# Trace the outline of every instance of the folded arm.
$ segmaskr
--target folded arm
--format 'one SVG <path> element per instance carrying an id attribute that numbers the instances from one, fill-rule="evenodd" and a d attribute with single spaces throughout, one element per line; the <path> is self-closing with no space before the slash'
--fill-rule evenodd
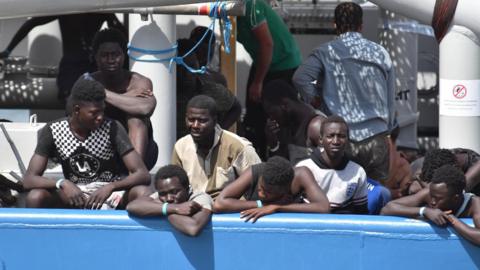
<path id="1" fill-rule="evenodd" d="M 106 89 L 106 102 L 129 114 L 134 116 L 145 117 L 149 117 L 153 112 L 156 106 L 156 100 L 152 93 L 153 86 L 151 80 L 139 74 L 134 73 L 132 76 L 132 81 L 128 87 L 126 93 L 120 94 Z M 151 93 L 147 95 L 141 93 L 145 92 Z M 129 92 L 139 93 L 139 95 L 130 93 Z"/>

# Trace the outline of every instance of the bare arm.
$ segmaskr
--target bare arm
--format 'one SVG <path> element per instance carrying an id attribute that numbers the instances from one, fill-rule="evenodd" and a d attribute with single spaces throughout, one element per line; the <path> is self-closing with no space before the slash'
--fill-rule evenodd
<path id="1" fill-rule="evenodd" d="M 128 189 L 137 185 L 150 185 L 150 176 L 142 160 L 139 155 L 136 151 L 131 151 L 124 155 L 123 154 L 122 160 L 129 172 L 128 176 L 119 181 L 112 182 L 112 185 L 114 185 L 114 191 L 119 190 L 124 190 Z"/>
<path id="2" fill-rule="evenodd" d="M 240 199 L 249 187 L 252 181 L 252 169 L 250 168 L 243 173 L 234 181 L 223 189 L 216 199 L 214 203 L 214 212 L 220 213 L 225 212 L 240 212 L 240 211 L 257 207 L 257 202 L 253 201 L 240 200 Z"/>
<path id="3" fill-rule="evenodd" d="M 201 208 L 201 206 L 194 202 L 189 201 L 181 204 L 168 204 L 167 210 L 169 222 L 178 230 L 190 236 L 197 236 L 204 226 L 210 221 L 211 211 L 205 208 Z M 133 201 L 127 205 L 126 210 L 132 215 L 145 217 L 152 216 L 163 216 L 162 207 L 164 203 L 149 197 L 143 197 Z M 187 207 L 191 210 L 184 211 Z"/>
<path id="4" fill-rule="evenodd" d="M 381 211 L 380 215 L 388 215 L 401 216 L 413 218 L 418 218 L 419 214 L 420 207 L 426 204 L 428 199 L 429 193 L 429 188 L 427 187 L 412 195 L 407 196 L 391 201 L 384 206 Z"/>
<path id="5" fill-rule="evenodd" d="M 292 212 L 315 213 L 328 213 L 330 210 L 329 203 L 327 198 L 315 181 L 310 171 L 304 167 L 299 168 L 295 168 L 295 177 L 292 183 L 291 191 L 294 196 L 300 193 L 304 193 L 309 201 L 309 203 L 297 203 L 285 204 L 281 202 L 269 204 L 259 208 L 253 208 L 245 210 L 241 212 L 241 218 L 245 218 L 245 222 L 251 220 L 256 223 L 257 218 L 277 212 Z"/>
<path id="6" fill-rule="evenodd" d="M 403 197 L 393 201 L 389 202 L 381 211 L 381 215 L 390 215 L 403 216 L 408 217 L 415 218 L 419 217 L 420 206 L 427 204 L 429 196 L 429 188 L 427 187 L 412 195 Z M 428 220 L 439 226 L 446 226 L 448 223 L 448 215 L 451 211 L 444 212 L 439 209 L 435 209 L 425 206 L 424 213 L 424 217 Z"/>
<path id="7" fill-rule="evenodd" d="M 25 189 L 28 190 L 37 188 L 50 189 L 55 189 L 56 180 L 47 178 L 42 176 L 47 166 L 48 158 L 38 154 L 34 154 L 31 159 L 25 175 L 23 184 Z"/>
<path id="8" fill-rule="evenodd" d="M 100 209 L 102 205 L 112 193 L 112 192 L 122 190 L 126 190 L 138 185 L 148 185 L 150 182 L 150 176 L 144 164 L 139 155 L 136 151 L 132 150 L 122 156 L 122 159 L 129 172 L 129 175 L 122 179 L 117 181 L 112 182 L 99 188 L 91 194 L 86 203 L 86 208 L 91 209 Z"/>
<path id="9" fill-rule="evenodd" d="M 48 158 L 38 154 L 34 154 L 31 160 L 24 178 L 24 187 L 26 190 L 33 189 L 48 189 L 52 190 L 56 189 L 56 184 L 57 180 L 47 178 L 42 176 L 43 173 L 47 166 Z M 64 180 L 61 185 L 60 196 L 61 199 L 64 203 L 77 208 L 83 208 L 85 205 L 86 199 L 82 191 L 72 182 L 68 180 Z"/>
<path id="10" fill-rule="evenodd" d="M 271 63 L 273 51 L 273 40 L 271 34 L 269 30 L 267 21 L 265 20 L 255 27 L 252 32 L 259 45 L 257 54 L 254 59 L 255 69 L 255 73 L 251 84 L 248 90 L 250 95 L 250 99 L 256 102 L 260 101 L 264 79 L 268 72 Z"/>
<path id="11" fill-rule="evenodd" d="M 284 205 L 279 205 L 277 209 L 279 213 L 280 212 L 293 212 L 316 213 L 326 213 L 330 212 L 330 208 L 328 199 L 316 182 L 311 172 L 307 168 L 303 167 L 295 168 L 295 177 L 292 183 L 292 190 L 297 190 L 304 193 L 309 202 L 310 203 L 299 203 Z"/>
<path id="12" fill-rule="evenodd" d="M 449 215 L 449 220 L 452 226 L 458 234 L 465 238 L 469 241 L 478 246 L 480 246 L 480 198 L 474 197 L 472 200 L 471 208 L 473 213 L 472 216 L 475 228 L 473 228 L 464 223 L 453 215 Z"/>
<path id="13" fill-rule="evenodd" d="M 168 216 L 168 219 L 172 225 L 178 230 L 189 236 L 196 236 L 200 233 L 203 228 L 210 220 L 211 215 L 211 211 L 203 207 L 201 210 L 191 216 L 176 214 L 172 214 Z"/>
<path id="14" fill-rule="evenodd" d="M 131 142 L 134 148 L 143 160 L 145 157 L 147 150 L 146 148 L 148 144 L 148 129 L 147 125 L 144 120 L 139 118 L 133 117 L 129 117 L 127 122 L 128 128 L 128 135 Z"/>
<path id="15" fill-rule="evenodd" d="M 156 106 L 156 101 L 155 97 L 151 94 L 146 96 L 138 96 L 129 94 L 129 92 L 134 91 L 140 92 L 144 91 L 148 91 L 152 92 L 153 86 L 151 80 L 137 73 L 132 73 L 132 81 L 128 87 L 127 92 L 123 94 L 119 94 L 112 91 L 106 89 L 106 102 L 129 114 L 134 116 L 145 117 L 149 117 L 153 112 Z"/>

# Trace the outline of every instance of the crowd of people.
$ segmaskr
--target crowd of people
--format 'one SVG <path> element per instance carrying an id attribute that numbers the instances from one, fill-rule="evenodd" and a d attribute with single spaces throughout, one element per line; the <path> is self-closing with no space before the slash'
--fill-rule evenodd
<path id="1" fill-rule="evenodd" d="M 480 191 L 480 155 L 468 149 L 436 149 L 417 160 L 408 160 L 395 148 L 395 139 L 398 134 L 395 118 L 395 82 L 394 67 L 387 51 L 382 47 L 362 37 L 362 8 L 353 2 L 340 3 L 335 10 L 335 26 L 338 35 L 335 40 L 321 45 L 302 62 L 295 42 L 279 17 L 266 2 L 247 0 L 247 15 L 238 19 L 238 40 L 243 43 L 253 59 L 248 88 L 247 116 L 244 135 L 231 132 L 226 129 L 239 118 L 238 101 L 228 90 L 221 74 L 211 70 L 201 76 L 180 69 L 177 75 L 180 118 L 177 131 L 183 132 L 172 149 L 159 149 L 172 152 L 171 164 L 161 167 L 154 176 L 153 186 L 148 172 L 156 162 L 159 150 L 153 140 L 150 117 L 156 106 L 150 79 L 124 68 L 127 42 L 121 31 L 110 28 L 97 32 L 91 46 L 98 71 L 81 75 L 71 89 L 66 108 L 67 116 L 47 124 L 41 131 L 36 149 L 24 178 L 27 207 L 49 207 L 95 209 L 125 209 L 133 216 L 165 216 L 176 229 L 190 236 L 196 236 L 209 221 L 212 213 L 237 212 L 247 221 L 254 222 L 263 216 L 277 212 L 396 215 L 429 220 L 438 226 L 451 226 L 469 241 L 480 245 L 480 199 L 474 195 Z M 199 27 L 186 39 L 179 40 L 179 51 L 188 52 L 203 34 L 213 35 L 208 28 Z M 61 164 L 65 178 L 51 179 L 43 176 L 50 158 Z M 204 48 L 184 60 L 194 67 L 207 64 L 212 56 Z M 460 218 L 472 217 L 476 228 L 468 226 Z M 252 136 L 258 140 L 252 142 L 240 135 Z"/>

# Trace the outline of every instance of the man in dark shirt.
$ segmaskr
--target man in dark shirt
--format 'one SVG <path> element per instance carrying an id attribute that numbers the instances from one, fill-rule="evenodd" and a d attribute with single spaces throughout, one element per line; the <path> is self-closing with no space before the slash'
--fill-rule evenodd
<path id="1" fill-rule="evenodd" d="M 150 182 L 150 177 L 139 155 L 133 148 L 125 131 L 118 122 L 104 118 L 105 92 L 102 85 L 89 77 L 82 77 L 75 84 L 68 102 L 69 110 L 69 116 L 50 123 L 41 130 L 36 149 L 25 175 L 24 184 L 25 189 L 30 190 L 27 196 L 26 203 L 27 207 L 63 207 L 98 209 L 114 209 L 123 201 L 125 190 L 130 190 L 127 199 L 131 200 L 147 191 L 147 186 Z M 47 178 L 43 176 L 49 158 L 55 158 L 62 166 L 64 178 L 56 180 Z M 121 175 L 118 165 L 118 159 L 122 160 L 129 172 L 128 176 Z"/>

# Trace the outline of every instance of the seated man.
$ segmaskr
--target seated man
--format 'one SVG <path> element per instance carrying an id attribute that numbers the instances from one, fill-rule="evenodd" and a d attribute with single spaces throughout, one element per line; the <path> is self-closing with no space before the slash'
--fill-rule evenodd
<path id="1" fill-rule="evenodd" d="M 242 217 L 247 221 L 252 220 L 253 223 L 260 217 L 277 212 L 329 213 L 330 209 L 327 197 L 325 195 L 315 182 L 311 173 L 305 168 L 299 168 L 293 169 L 288 160 L 278 156 L 274 156 L 264 163 L 254 165 L 246 171 L 235 181 L 226 187 L 220 194 L 214 204 L 214 208 L 215 212 L 240 212 Z M 243 196 L 245 200 L 241 199 Z"/>
<path id="2" fill-rule="evenodd" d="M 117 122 L 104 118 L 105 94 L 103 86 L 95 80 L 81 77 L 74 85 L 67 104 L 69 116 L 47 124 L 41 131 L 35 152 L 29 164 L 24 181 L 24 188 L 30 191 L 26 197 L 26 207 L 43 208 L 47 207 L 101 209 L 115 209 L 126 197 L 125 190 L 129 190 L 128 200 L 132 200 L 147 190 L 146 186 L 135 186 L 150 184 L 150 177 L 146 168 L 137 152 L 133 148 L 123 127 Z M 47 178 L 43 176 L 49 158 L 56 158 L 61 164 L 65 178 L 57 180 Z M 118 169 L 118 159 L 122 160 L 129 172 L 129 176 L 123 176 Z"/>
<path id="3" fill-rule="evenodd" d="M 431 221 L 438 226 L 445 226 L 450 225 L 462 236 L 476 245 L 480 245 L 480 199 L 471 193 L 464 193 L 464 189 L 466 184 L 465 176 L 459 168 L 451 165 L 444 165 L 436 170 L 433 175 L 430 186 L 424 188 L 415 194 L 408 196 L 389 202 L 381 211 L 381 215 L 396 215 L 414 218 L 421 217 Z M 472 217 L 476 228 L 470 227 L 457 218 L 467 218 Z"/>
<path id="4" fill-rule="evenodd" d="M 135 149 L 141 156 L 149 170 L 154 166 L 158 157 L 158 149 L 157 145 L 153 140 L 153 135 L 152 126 L 149 118 L 152 114 L 156 105 L 156 100 L 152 93 L 152 83 L 150 79 L 135 72 L 131 72 L 123 67 L 127 51 L 127 41 L 122 32 L 115 29 L 104 29 L 96 34 L 92 47 L 98 71 L 91 74 L 94 79 L 98 81 L 105 87 L 106 95 L 106 102 L 105 115 L 120 122 L 123 126 L 128 131 L 128 135 Z"/>
<path id="5" fill-rule="evenodd" d="M 308 170 L 313 174 L 314 178 L 322 190 L 326 193 L 333 213 L 343 213 L 364 214 L 368 214 L 367 201 L 367 177 L 363 168 L 356 163 L 348 159 L 345 152 L 345 148 L 349 141 L 348 126 L 344 119 L 338 116 L 330 116 L 323 121 L 320 131 L 320 144 L 324 149 L 316 148 L 309 159 L 300 162 L 295 166 L 298 168 L 304 168 Z"/>
<path id="6" fill-rule="evenodd" d="M 264 110 L 268 117 L 265 129 L 265 133 L 270 155 L 280 155 L 290 160 L 292 164 L 296 164 L 297 162 L 306 158 L 310 155 L 311 151 L 318 143 L 320 128 L 322 121 L 326 116 L 322 113 L 317 111 L 311 106 L 304 103 L 298 99 L 298 92 L 288 83 L 283 80 L 273 80 L 265 85 L 262 96 L 262 105 Z"/>
<path id="7" fill-rule="evenodd" d="M 190 236 L 195 236 L 199 234 L 204 226 L 209 222 L 212 210 L 212 198 L 207 194 L 203 192 L 197 193 L 190 192 L 190 185 L 188 177 L 185 171 L 180 167 L 176 165 L 168 165 L 159 169 L 155 176 L 154 184 L 157 192 L 148 197 L 141 197 L 131 202 L 127 206 L 127 210 L 130 214 L 141 217 L 156 216 L 167 216 L 171 224 L 179 231 Z"/>
<path id="8" fill-rule="evenodd" d="M 247 169 L 254 164 L 260 163 L 260 159 L 249 141 L 230 132 L 222 129 L 217 124 L 216 102 L 211 98 L 204 95 L 199 95 L 192 98 L 187 104 L 186 121 L 186 125 L 190 134 L 183 137 L 177 141 L 174 147 L 172 155 L 172 164 L 179 165 L 186 171 L 191 183 L 194 192 L 206 192 L 214 198 L 228 183 L 234 180 Z"/>

